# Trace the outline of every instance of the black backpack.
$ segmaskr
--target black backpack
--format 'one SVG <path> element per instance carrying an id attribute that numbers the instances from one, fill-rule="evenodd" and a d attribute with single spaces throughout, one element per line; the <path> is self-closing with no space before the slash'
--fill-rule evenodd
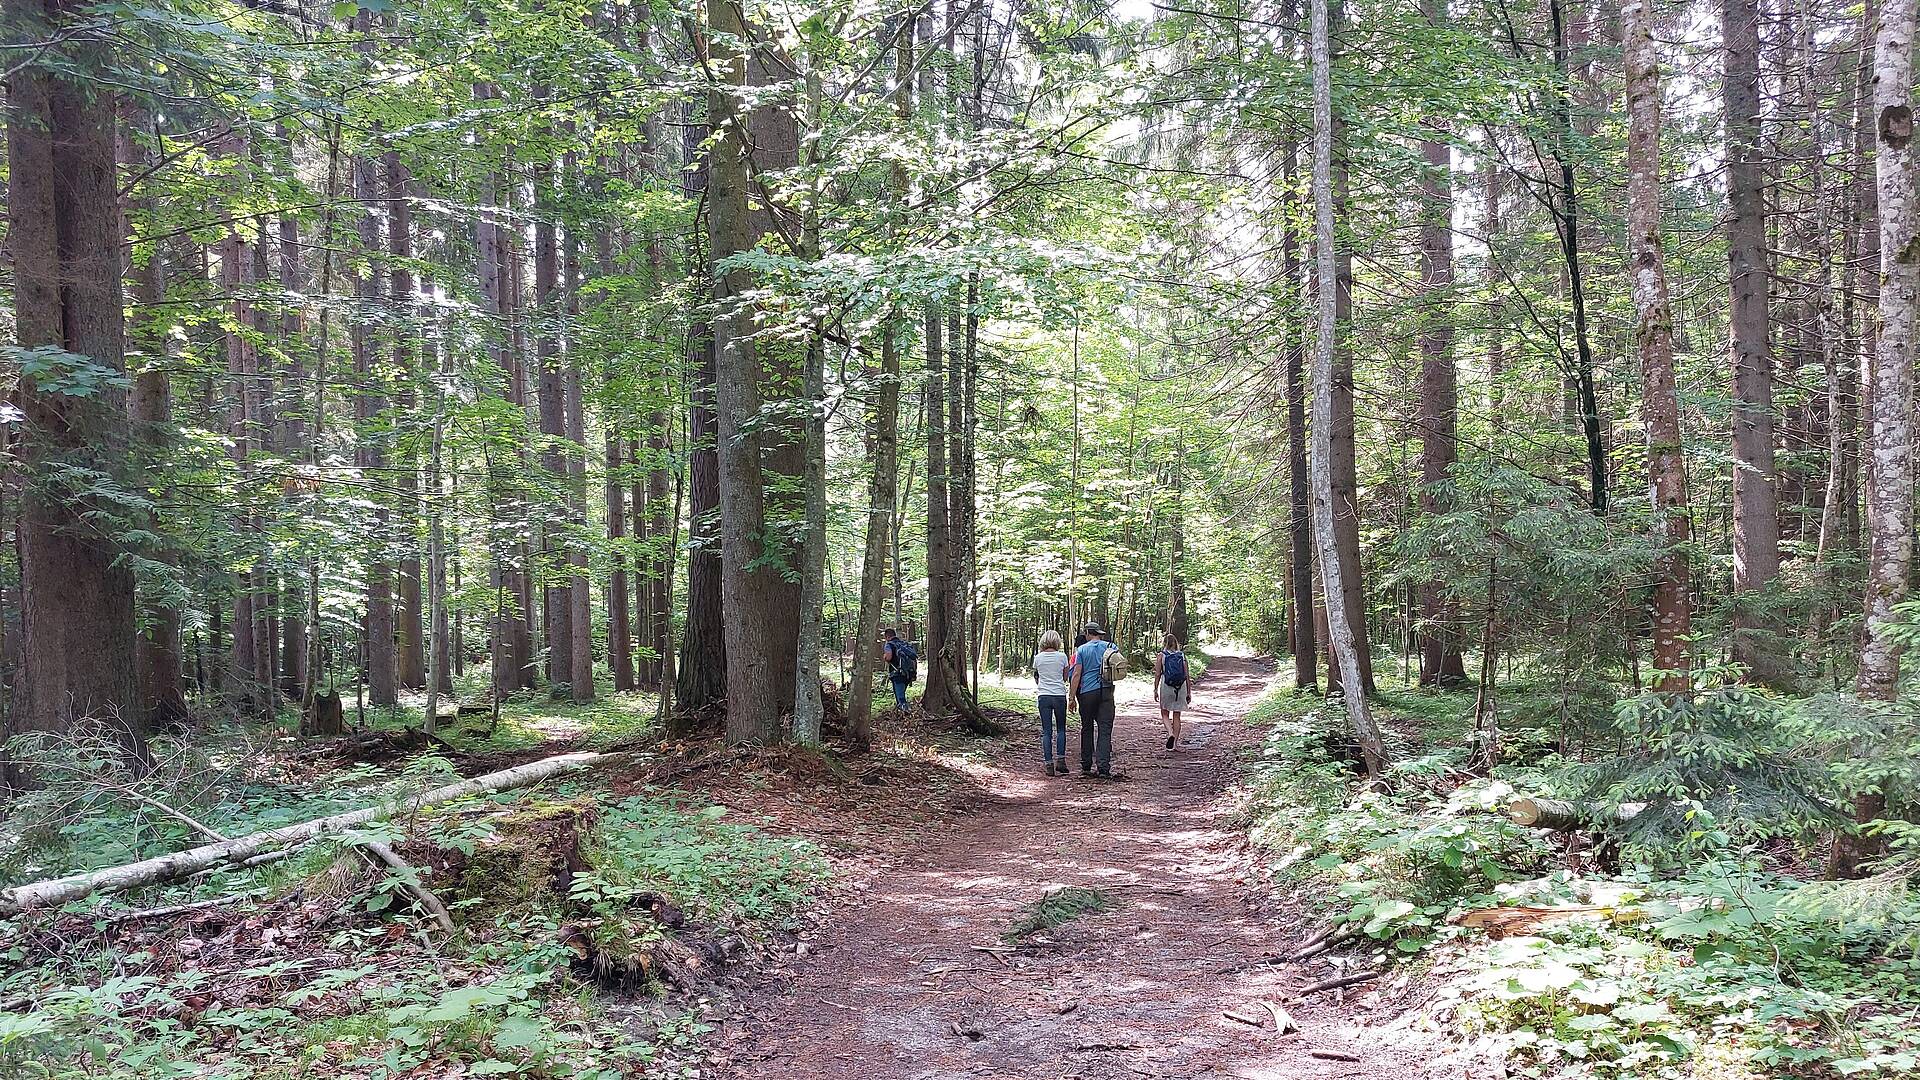
<path id="1" fill-rule="evenodd" d="M 912 644 L 904 640 L 894 643 L 893 654 L 893 674 L 909 684 L 916 683 L 918 675 L 918 652 Z"/>

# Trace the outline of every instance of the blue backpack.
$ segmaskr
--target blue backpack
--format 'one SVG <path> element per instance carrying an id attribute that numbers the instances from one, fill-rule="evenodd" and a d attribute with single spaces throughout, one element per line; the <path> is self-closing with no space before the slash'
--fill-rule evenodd
<path id="1" fill-rule="evenodd" d="M 1188 678 L 1188 665 L 1183 653 L 1176 651 L 1163 652 L 1162 679 L 1167 686 L 1177 688 L 1183 686 Z"/>
<path id="2" fill-rule="evenodd" d="M 918 669 L 918 652 L 912 644 L 904 640 L 898 640 L 894 646 L 893 653 L 893 673 L 906 683 L 911 684 L 917 681 Z"/>

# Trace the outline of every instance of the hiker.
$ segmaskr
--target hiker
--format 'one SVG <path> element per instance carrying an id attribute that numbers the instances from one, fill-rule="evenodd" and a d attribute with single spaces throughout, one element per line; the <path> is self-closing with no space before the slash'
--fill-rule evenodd
<path id="1" fill-rule="evenodd" d="M 1075 691 L 1068 708 L 1079 712 L 1081 721 L 1081 776 L 1107 778 L 1111 776 L 1111 740 L 1115 713 L 1114 686 L 1126 673 L 1125 655 L 1106 639 L 1104 628 L 1091 622 L 1085 627 L 1086 643 L 1076 650 L 1068 678 Z"/>
<path id="2" fill-rule="evenodd" d="M 1154 657 L 1155 690 L 1162 721 L 1167 730 L 1166 749 L 1173 750 L 1181 743 L 1182 713 L 1190 703 L 1191 680 L 1187 660 L 1184 655 L 1183 645 L 1175 635 L 1168 633 L 1163 636 L 1162 648 Z"/>
<path id="3" fill-rule="evenodd" d="M 897 708 L 904 714 L 908 709 L 906 687 L 917 680 L 917 651 L 911 642 L 899 637 L 893 627 L 883 629 L 882 652 L 888 666 L 889 676 Z"/>
<path id="4" fill-rule="evenodd" d="M 1036 680 L 1036 693 L 1042 740 L 1042 751 L 1047 775 L 1067 776 L 1069 771 L 1066 743 L 1066 719 L 1068 708 L 1068 687 L 1066 675 L 1072 659 L 1063 649 L 1062 637 L 1058 631 L 1048 630 L 1041 636 L 1038 652 L 1033 656 L 1032 667 Z"/>

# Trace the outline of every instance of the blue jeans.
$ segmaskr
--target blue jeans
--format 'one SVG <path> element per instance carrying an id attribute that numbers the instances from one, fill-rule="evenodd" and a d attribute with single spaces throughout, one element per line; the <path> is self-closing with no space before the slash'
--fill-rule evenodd
<path id="1" fill-rule="evenodd" d="M 897 676 L 889 676 L 897 707 L 903 712 L 907 711 L 908 705 L 906 690 L 908 683 L 905 679 Z"/>
<path id="2" fill-rule="evenodd" d="M 1066 695 L 1041 695 L 1037 699 L 1041 730 L 1043 758 L 1049 764 L 1058 759 L 1064 767 L 1067 760 L 1066 726 L 1067 700 Z"/>

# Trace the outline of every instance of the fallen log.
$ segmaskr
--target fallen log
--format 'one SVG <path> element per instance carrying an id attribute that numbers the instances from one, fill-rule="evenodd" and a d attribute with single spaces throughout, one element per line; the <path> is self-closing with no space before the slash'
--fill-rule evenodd
<path id="1" fill-rule="evenodd" d="M 512 790 L 589 767 L 611 756 L 597 753 L 578 753 L 552 757 L 434 789 L 413 797 L 202 846 L 125 865 L 0 890 L 0 919 L 40 908 L 60 905 L 99 892 L 111 892 L 174 881 L 223 864 L 242 863 L 257 855 L 288 845 L 343 831 L 430 806 L 476 796 Z"/>
<path id="2" fill-rule="evenodd" d="M 1589 829 L 1601 824 L 1617 824 L 1629 821 L 1645 808 L 1645 804 L 1625 804 L 1615 807 L 1598 804 L 1546 798 L 1522 798 L 1512 801 L 1508 810 L 1509 819 L 1518 825 L 1556 831 L 1575 831 Z"/>

